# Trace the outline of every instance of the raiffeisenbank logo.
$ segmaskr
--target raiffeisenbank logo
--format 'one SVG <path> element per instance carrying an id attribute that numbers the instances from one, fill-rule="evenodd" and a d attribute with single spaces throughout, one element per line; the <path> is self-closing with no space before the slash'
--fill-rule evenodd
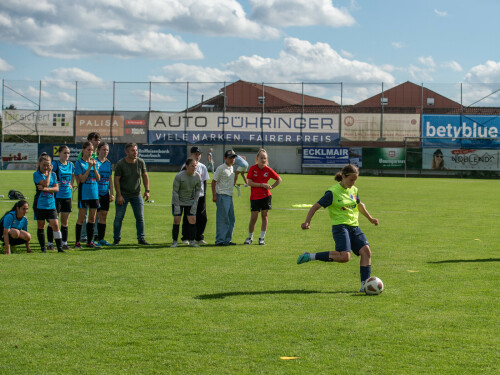
<path id="1" fill-rule="evenodd" d="M 70 127 L 69 122 L 66 122 L 66 115 L 63 113 L 53 113 L 52 120 L 52 125 L 55 127 L 59 126 L 64 127 Z"/>

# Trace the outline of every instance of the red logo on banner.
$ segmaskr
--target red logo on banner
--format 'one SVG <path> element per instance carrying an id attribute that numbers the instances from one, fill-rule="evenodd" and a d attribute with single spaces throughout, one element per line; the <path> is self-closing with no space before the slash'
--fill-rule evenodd
<path id="1" fill-rule="evenodd" d="M 353 117 L 351 116 L 346 116 L 344 120 L 344 124 L 349 127 L 354 125 L 354 121 L 355 122 Z"/>
<path id="2" fill-rule="evenodd" d="M 125 120 L 125 125 L 135 125 L 144 126 L 146 123 L 146 121 L 144 120 Z"/>
<path id="3" fill-rule="evenodd" d="M 450 152 L 454 155 L 463 155 L 475 152 L 477 150 L 465 149 L 462 149 L 458 150 L 453 150 Z"/>

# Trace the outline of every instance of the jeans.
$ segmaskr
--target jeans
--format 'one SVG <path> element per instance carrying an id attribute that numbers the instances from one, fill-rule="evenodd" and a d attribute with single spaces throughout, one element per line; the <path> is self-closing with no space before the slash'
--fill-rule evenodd
<path id="1" fill-rule="evenodd" d="M 234 207 L 233 202 L 232 196 L 227 195 L 223 194 L 217 194 L 217 200 L 216 204 L 217 208 L 216 217 L 216 238 L 215 243 L 218 244 L 224 243 L 227 244 L 231 241 L 235 223 Z"/>
<path id="2" fill-rule="evenodd" d="M 139 241 L 144 239 L 145 235 L 144 208 L 144 202 L 142 196 L 138 194 L 138 196 L 130 198 L 124 197 L 124 205 L 119 205 L 115 203 L 115 207 L 116 211 L 113 228 L 114 232 L 114 241 L 120 241 L 121 237 L 121 233 L 122 221 L 123 221 L 128 203 L 130 202 L 131 206 L 133 210 L 136 221 L 137 238 Z"/>

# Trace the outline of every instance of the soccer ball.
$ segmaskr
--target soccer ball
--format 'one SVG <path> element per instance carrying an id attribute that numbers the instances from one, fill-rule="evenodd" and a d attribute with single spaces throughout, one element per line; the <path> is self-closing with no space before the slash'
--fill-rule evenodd
<path id="1" fill-rule="evenodd" d="M 381 279 L 377 278 L 379 277 L 371 276 L 373 277 L 368 278 L 365 283 L 364 286 L 364 290 L 366 294 L 371 295 L 377 295 L 383 292 L 384 288 L 384 285 Z"/>

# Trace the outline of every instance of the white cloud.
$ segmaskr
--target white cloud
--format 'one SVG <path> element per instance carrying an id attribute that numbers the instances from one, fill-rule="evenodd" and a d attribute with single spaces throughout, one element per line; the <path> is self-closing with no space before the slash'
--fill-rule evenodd
<path id="1" fill-rule="evenodd" d="M 448 14 L 446 11 L 440 11 L 436 9 L 434 9 L 434 13 L 439 16 L 441 17 L 445 17 L 449 15 Z"/>
<path id="2" fill-rule="evenodd" d="M 77 58 L 103 54 L 126 58 L 133 57 L 171 59 L 201 59 L 203 55 L 197 44 L 184 41 L 176 32 L 186 32 L 217 36 L 234 36 L 246 38 L 276 38 L 281 34 L 276 28 L 261 25 L 249 19 L 242 7 L 236 0 L 151 0 L 147 1 L 125 0 L 81 0 L 77 2 L 62 0 L 26 0 L 22 2 L 11 0 L 3 0 L 0 4 L 0 40 L 9 43 L 25 45 L 41 56 L 61 58 Z"/>
<path id="3" fill-rule="evenodd" d="M 442 64 L 442 67 L 449 69 L 456 72 L 460 72 L 463 70 L 461 66 L 458 62 L 454 61 L 450 61 Z"/>
<path id="4" fill-rule="evenodd" d="M 351 53 L 342 49 L 340 52 L 342 56 L 346 58 L 351 59 L 355 56 Z"/>
<path id="5" fill-rule="evenodd" d="M 466 74 L 465 79 L 466 82 L 475 83 L 479 82 L 484 83 L 500 83 L 500 62 L 490 60 L 483 64 L 475 66 Z"/>
<path id="6" fill-rule="evenodd" d="M 313 44 L 307 41 L 289 37 L 284 40 L 284 48 L 277 59 L 262 57 L 257 55 L 249 56 L 242 56 L 235 61 L 226 64 L 226 68 L 242 79 L 255 82 L 285 82 L 300 81 L 319 82 L 323 81 L 348 82 L 394 82 L 394 77 L 379 67 L 365 62 L 344 58 L 326 43 L 317 43 Z"/>
<path id="7" fill-rule="evenodd" d="M 265 24 L 284 27 L 291 26 L 300 26 L 323 25 L 334 27 L 342 27 L 355 25 L 355 21 L 346 8 L 338 8 L 334 7 L 331 0 L 250 0 L 252 11 L 251 18 L 257 20 Z"/>
<path id="8" fill-rule="evenodd" d="M 235 79 L 234 73 L 228 70 L 224 71 L 219 69 L 186 64 L 182 63 L 171 64 L 162 68 L 164 74 L 160 76 L 152 76 L 148 78 L 153 82 L 224 82 L 224 81 L 228 82 Z"/>
<path id="9" fill-rule="evenodd" d="M 405 44 L 404 46 L 404 43 L 400 42 L 392 42 L 392 46 L 395 48 L 399 49 L 404 48 Z"/>
<path id="10" fill-rule="evenodd" d="M 428 67 L 421 68 L 412 64 L 408 67 L 408 72 L 413 80 L 419 82 L 431 82 L 433 81 L 433 77 L 432 73 L 434 72 L 434 68 Z"/>
<path id="11" fill-rule="evenodd" d="M 0 58 L 0 71 L 9 71 L 14 69 L 14 67 L 7 63 L 4 59 Z"/>
<path id="12" fill-rule="evenodd" d="M 419 57 L 418 60 L 421 64 L 427 67 L 435 67 L 435 63 L 433 58 L 430 56 L 426 57 Z"/>

